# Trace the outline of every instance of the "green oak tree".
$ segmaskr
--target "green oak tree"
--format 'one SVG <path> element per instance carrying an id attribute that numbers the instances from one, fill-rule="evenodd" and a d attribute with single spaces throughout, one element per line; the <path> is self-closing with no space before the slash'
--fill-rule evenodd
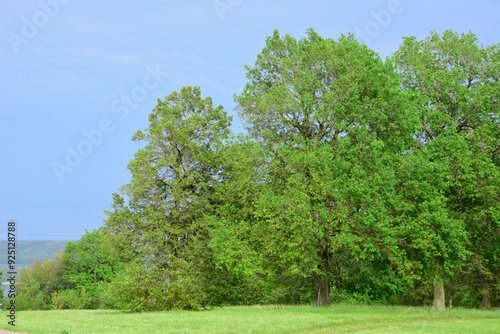
<path id="1" fill-rule="evenodd" d="M 386 210 L 385 201 L 391 199 L 394 182 L 392 164 L 395 154 L 411 147 L 417 119 L 407 97 L 400 91 L 397 75 L 374 52 L 355 40 L 352 35 L 344 36 L 337 40 L 322 38 L 310 28 L 305 39 L 298 40 L 288 35 L 281 37 L 277 31 L 266 40 L 266 46 L 258 56 L 255 66 L 247 68 L 248 82 L 241 94 L 235 96 L 238 111 L 252 137 L 265 149 L 260 182 L 267 185 L 254 197 L 251 217 L 238 221 L 228 218 L 226 226 L 247 230 L 247 240 L 241 240 L 238 247 L 241 257 L 251 256 L 258 261 L 250 261 L 288 277 L 308 277 L 315 281 L 315 306 L 329 305 L 329 287 L 334 253 L 343 247 L 363 258 L 387 258 L 394 268 L 399 268 L 403 262 L 392 231 L 393 220 Z"/>
<path id="2" fill-rule="evenodd" d="M 438 176 L 437 170 L 427 177 L 444 179 L 447 183 L 440 188 L 445 200 L 442 205 L 448 216 L 455 221 L 457 231 L 462 229 L 464 224 L 468 233 L 468 259 L 464 269 L 468 274 L 470 283 L 481 286 L 484 307 L 490 307 L 492 285 L 498 280 L 499 235 L 500 174 L 498 161 L 500 145 L 499 103 L 500 91 L 500 50 L 498 44 L 485 48 L 479 45 L 476 36 L 470 33 L 460 35 L 448 30 L 441 35 L 435 32 L 421 42 L 414 37 L 405 38 L 400 48 L 393 57 L 397 70 L 402 74 L 402 87 L 411 97 L 412 101 L 419 110 L 420 126 L 417 137 L 420 147 L 425 147 L 426 158 L 430 163 L 443 165 Z M 444 309 L 444 281 L 461 266 L 455 266 L 455 270 L 449 271 L 442 260 L 434 265 L 434 308 Z M 467 253 L 464 249 L 461 256 Z"/>

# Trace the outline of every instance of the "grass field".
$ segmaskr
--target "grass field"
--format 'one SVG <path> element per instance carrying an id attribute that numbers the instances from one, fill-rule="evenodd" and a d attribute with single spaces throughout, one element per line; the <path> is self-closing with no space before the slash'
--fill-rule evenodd
<path id="1" fill-rule="evenodd" d="M 484 311 L 453 308 L 442 312 L 431 311 L 430 308 L 401 307 L 350 306 L 339 305 L 326 308 L 315 308 L 311 306 L 268 306 L 228 307 L 195 312 L 183 311 L 139 313 L 128 313 L 106 310 L 81 310 L 31 311 L 17 312 L 15 329 L 8 325 L 5 311 L 1 312 L 0 329 L 5 329 L 28 333 L 46 334 L 109 333 L 320 333 L 478 333 L 484 334 L 500 333 L 500 310 Z"/>

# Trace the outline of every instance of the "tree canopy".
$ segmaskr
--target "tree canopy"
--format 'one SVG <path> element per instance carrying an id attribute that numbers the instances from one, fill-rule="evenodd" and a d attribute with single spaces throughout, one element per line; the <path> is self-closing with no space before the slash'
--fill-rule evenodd
<path id="1" fill-rule="evenodd" d="M 443 309 L 448 295 L 456 305 L 489 308 L 500 303 L 500 158 L 499 87 L 500 67 L 500 44 L 482 48 L 473 34 L 433 33 L 426 39 L 405 38 L 397 51 L 385 60 L 350 34 L 334 39 L 321 37 L 311 28 L 302 39 L 274 32 L 252 66 L 246 66 L 247 84 L 234 96 L 237 112 L 249 133 L 235 136 L 230 131 L 232 119 L 221 106 L 214 107 L 211 97 L 203 97 L 199 86 L 185 86 L 161 99 L 149 115 L 149 127 L 136 132 L 132 139 L 143 144 L 128 165 L 132 180 L 115 193 L 102 230 L 88 233 L 77 243 L 69 243 L 62 257 L 33 265 L 21 274 L 26 307 L 104 307 L 132 310 L 197 309 L 210 306 L 267 303 L 311 303 L 323 307 L 340 300 L 380 301 L 395 304 L 425 304 L 434 295 L 434 309 Z"/>

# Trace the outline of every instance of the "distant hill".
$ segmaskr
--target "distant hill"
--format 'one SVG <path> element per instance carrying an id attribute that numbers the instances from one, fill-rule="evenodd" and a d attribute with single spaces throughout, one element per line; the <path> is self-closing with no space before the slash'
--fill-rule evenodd
<path id="1" fill-rule="evenodd" d="M 44 259 L 50 259 L 56 253 L 65 249 L 66 245 L 69 241 L 67 240 L 46 240 L 42 241 L 24 240 L 18 240 L 16 243 L 16 259 L 15 261 L 16 267 L 27 267 L 35 258 L 41 261 Z M 7 241 L 0 241 L 0 266 L 2 267 L 6 266 L 8 262 L 7 253 Z"/>

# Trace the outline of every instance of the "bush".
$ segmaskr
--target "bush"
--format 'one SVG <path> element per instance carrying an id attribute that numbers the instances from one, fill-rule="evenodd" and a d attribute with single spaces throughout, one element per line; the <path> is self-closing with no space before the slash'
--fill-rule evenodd
<path id="1" fill-rule="evenodd" d="M 45 299 L 40 287 L 40 283 L 35 280 L 28 272 L 22 270 L 18 293 L 15 298 L 16 305 L 16 309 L 20 311 L 25 310 L 45 310 L 50 309 L 50 305 Z"/>
<path id="2" fill-rule="evenodd" d="M 168 284 L 162 283 L 161 277 L 155 276 L 158 270 L 149 271 L 134 263 L 129 263 L 124 270 L 117 275 L 111 282 L 101 286 L 101 305 L 106 308 L 135 311 L 161 310 L 166 308 L 167 301 L 161 288 L 168 289 Z"/>
<path id="3" fill-rule="evenodd" d="M 93 303 L 93 299 L 89 293 L 84 290 L 80 292 L 76 290 L 65 290 L 58 292 L 54 292 L 52 295 L 52 309 L 86 309 L 90 308 L 91 304 Z"/>

